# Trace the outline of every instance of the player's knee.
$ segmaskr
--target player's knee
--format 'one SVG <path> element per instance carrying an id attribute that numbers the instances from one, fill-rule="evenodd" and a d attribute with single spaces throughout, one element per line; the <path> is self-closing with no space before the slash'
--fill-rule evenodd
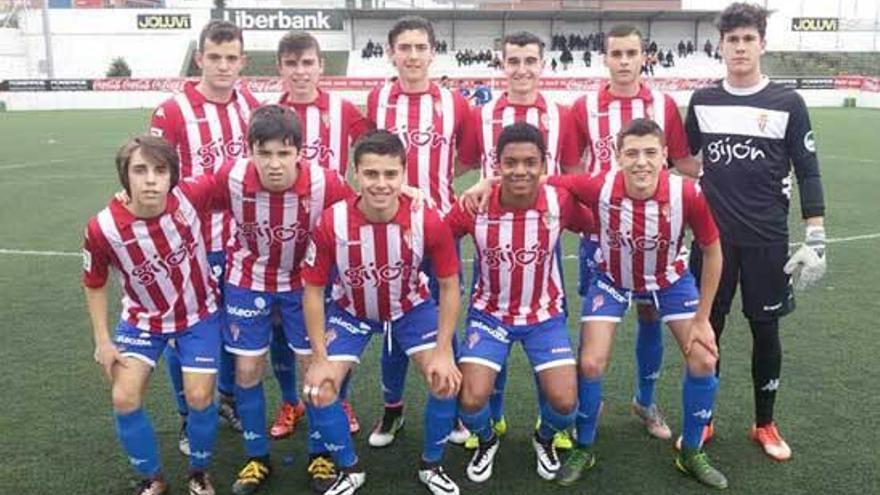
<path id="1" fill-rule="evenodd" d="M 482 390 L 473 383 L 466 380 L 462 384 L 461 391 L 459 397 L 459 404 L 462 410 L 469 412 L 474 412 L 482 408 L 488 400 L 488 396 L 489 394 Z"/>
<path id="2" fill-rule="evenodd" d="M 691 374 L 698 376 L 704 376 L 712 374 L 715 372 L 717 362 L 717 358 L 709 352 L 700 346 L 695 346 L 687 358 L 687 365 Z"/>
<path id="3" fill-rule="evenodd" d="M 243 359 L 239 357 L 236 366 L 236 384 L 244 388 L 249 388 L 255 386 L 261 381 L 264 374 L 266 365 L 263 357 L 256 359 Z"/>
<path id="4" fill-rule="evenodd" d="M 214 392 L 213 387 L 207 386 L 199 386 L 193 387 L 185 391 L 187 405 L 192 408 L 198 410 L 202 410 L 210 405 L 214 398 Z"/>
<path id="5" fill-rule="evenodd" d="M 139 393 L 129 387 L 118 385 L 114 385 L 111 392 L 111 400 L 114 411 L 121 413 L 129 413 L 138 409 L 141 405 L 141 398 Z"/>
<path id="6" fill-rule="evenodd" d="M 608 361 L 607 357 L 603 356 L 586 355 L 582 355 L 579 364 L 579 369 L 580 375 L 589 379 L 595 379 L 603 376 L 607 367 Z"/>
<path id="7" fill-rule="evenodd" d="M 547 396 L 547 402 L 553 409 L 555 411 L 560 414 L 565 415 L 569 414 L 577 408 L 577 394 L 573 391 L 566 391 L 570 393 L 555 393 Z"/>

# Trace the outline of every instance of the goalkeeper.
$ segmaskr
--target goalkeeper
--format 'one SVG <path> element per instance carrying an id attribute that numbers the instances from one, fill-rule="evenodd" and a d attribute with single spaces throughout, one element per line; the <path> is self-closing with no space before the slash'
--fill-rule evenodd
<path id="1" fill-rule="evenodd" d="M 773 415 L 776 394 L 779 388 L 782 352 L 779 335 L 779 318 L 791 312 L 795 306 L 791 288 L 802 290 L 817 282 L 825 273 L 825 243 L 823 191 L 808 112 L 801 96 L 793 90 L 771 82 L 761 72 L 761 55 L 766 44 L 765 38 L 767 11 L 757 5 L 733 3 L 719 17 L 720 50 L 727 67 L 726 77 L 715 85 L 696 91 L 691 99 L 686 120 L 689 143 L 694 154 L 702 152 L 703 175 L 700 182 L 720 231 L 724 262 L 722 276 L 710 318 L 718 343 L 738 284 L 741 290 L 742 306 L 753 336 L 752 367 L 756 421 L 751 430 L 751 437 L 773 460 L 784 461 L 791 457 L 791 450 L 780 434 Z M 797 179 L 802 217 L 806 225 L 805 242 L 789 257 L 788 211 L 792 184 L 792 168 Z M 701 255 L 696 245 L 691 257 L 691 273 L 700 274 Z M 710 422 L 703 431 L 704 442 L 711 438 L 714 428 Z"/>

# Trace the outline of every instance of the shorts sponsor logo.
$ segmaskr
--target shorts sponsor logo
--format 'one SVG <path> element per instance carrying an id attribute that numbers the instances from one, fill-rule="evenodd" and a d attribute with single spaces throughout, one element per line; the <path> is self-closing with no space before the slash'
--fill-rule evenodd
<path id="1" fill-rule="evenodd" d="M 568 354 L 572 352 L 570 347 L 557 347 L 559 348 L 555 348 L 551 349 L 550 353 L 553 354 Z"/>
<path id="2" fill-rule="evenodd" d="M 508 338 L 508 334 L 507 330 L 500 326 L 493 327 L 482 322 L 473 319 L 470 325 L 472 329 L 477 329 L 481 330 L 490 336 L 501 342 L 505 343 L 509 342 Z"/>
<path id="3" fill-rule="evenodd" d="M 694 300 L 690 300 L 686 301 L 683 303 L 684 307 L 690 307 L 697 306 L 699 303 L 699 299 L 692 299 Z"/>
<path id="4" fill-rule="evenodd" d="M 602 290 L 609 295 L 615 300 L 620 303 L 626 303 L 628 299 L 620 292 L 614 287 L 603 280 L 599 278 L 596 282 L 597 287 Z"/>
<path id="5" fill-rule="evenodd" d="M 350 333 L 354 335 L 365 335 L 370 333 L 369 326 L 365 325 L 357 325 L 351 322 L 347 321 L 341 317 L 337 316 L 333 316 L 328 319 L 328 324 L 347 330 Z"/>
<path id="6" fill-rule="evenodd" d="M 116 336 L 115 342 L 118 344 L 127 344 L 131 346 L 140 347 L 152 347 L 152 343 L 149 339 L 145 339 L 128 336 L 124 335 Z M 122 348 L 119 349 L 122 350 Z"/>
<path id="7" fill-rule="evenodd" d="M 227 304 L 226 307 L 227 314 L 237 317 L 249 319 L 250 318 L 254 318 L 258 316 L 266 316 L 270 314 L 270 311 L 266 307 L 254 309 L 243 308 Z"/>
<path id="8" fill-rule="evenodd" d="M 196 357 L 194 362 L 209 363 L 213 363 L 216 361 L 212 358 L 204 357 Z"/>

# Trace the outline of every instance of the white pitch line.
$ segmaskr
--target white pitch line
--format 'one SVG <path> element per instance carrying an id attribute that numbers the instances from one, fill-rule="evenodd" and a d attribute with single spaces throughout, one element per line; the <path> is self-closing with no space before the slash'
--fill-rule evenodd
<path id="1" fill-rule="evenodd" d="M 0 255 L 5 254 L 9 255 L 61 257 L 78 257 L 82 255 L 82 252 L 25 250 L 0 248 Z M 826 240 L 827 244 L 843 243 L 863 240 L 880 239 L 880 233 L 873 233 L 867 234 L 837 238 L 830 238 Z M 579 258 L 575 255 L 565 255 L 562 259 L 569 260 Z M 462 259 L 463 262 L 471 263 L 475 260 L 471 258 Z M 791 246 L 795 246 L 800 245 L 800 243 L 790 243 Z"/>

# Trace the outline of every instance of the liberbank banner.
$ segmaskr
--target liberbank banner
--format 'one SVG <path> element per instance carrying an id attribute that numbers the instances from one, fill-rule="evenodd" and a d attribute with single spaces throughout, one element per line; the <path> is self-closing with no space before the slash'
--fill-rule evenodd
<path id="1" fill-rule="evenodd" d="M 319 9 L 315 10 L 293 9 L 213 9 L 211 16 L 215 19 L 221 19 L 232 22 L 243 30 L 279 30 L 283 31 L 292 30 L 331 31 L 343 31 L 343 11 Z"/>

